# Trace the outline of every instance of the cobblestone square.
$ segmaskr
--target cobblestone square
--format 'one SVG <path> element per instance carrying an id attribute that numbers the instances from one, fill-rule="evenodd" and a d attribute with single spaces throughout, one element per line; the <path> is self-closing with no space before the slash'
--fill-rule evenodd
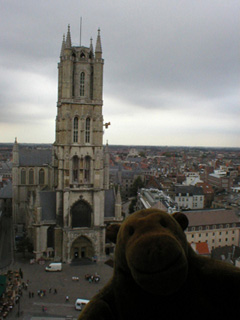
<path id="1" fill-rule="evenodd" d="M 25 320 L 34 319 L 42 320 L 50 317 L 56 320 L 59 319 L 76 319 L 81 311 L 75 310 L 74 305 L 77 298 L 90 299 L 108 282 L 112 275 L 113 268 L 103 262 L 90 263 L 83 263 L 63 264 L 63 270 L 60 272 L 46 272 L 45 268 L 47 264 L 41 265 L 36 263 L 31 265 L 29 261 L 22 261 L 18 260 L 11 266 L 12 270 L 17 270 L 21 269 L 23 273 L 23 282 L 28 283 L 28 288 L 23 290 L 23 294 L 20 300 L 20 305 L 15 305 L 11 313 L 7 316 L 6 320 L 13 319 Z M 85 274 L 88 273 L 93 275 L 96 273 L 100 275 L 100 282 L 96 283 L 96 282 L 89 283 L 85 278 Z M 45 290 L 45 295 L 41 296 L 38 295 L 38 290 Z M 71 279 L 74 277 L 78 277 L 78 281 Z M 69 302 L 66 301 L 66 296 L 69 296 Z M 20 311 L 20 316 L 18 316 L 18 307 Z M 54 292 L 56 288 L 57 293 Z"/>

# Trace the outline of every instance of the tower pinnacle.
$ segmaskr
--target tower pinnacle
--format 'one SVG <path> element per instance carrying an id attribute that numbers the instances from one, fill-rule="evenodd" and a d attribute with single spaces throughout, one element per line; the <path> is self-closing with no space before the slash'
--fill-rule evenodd
<path id="1" fill-rule="evenodd" d="M 95 52 L 98 53 L 102 53 L 101 39 L 100 34 L 100 27 L 98 30 L 98 34 L 96 44 Z"/>
<path id="2" fill-rule="evenodd" d="M 63 37 L 61 51 L 60 56 L 61 58 L 64 54 L 64 50 L 66 46 L 65 38 L 65 34 L 63 34 Z"/>
<path id="3" fill-rule="evenodd" d="M 71 43 L 71 38 L 70 29 L 70 25 L 68 25 L 68 28 L 66 40 L 66 48 L 71 48 L 72 44 Z"/>

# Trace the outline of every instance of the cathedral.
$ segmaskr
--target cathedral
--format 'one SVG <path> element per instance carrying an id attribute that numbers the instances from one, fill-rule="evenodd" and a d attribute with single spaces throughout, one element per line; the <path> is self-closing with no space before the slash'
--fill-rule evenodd
<path id="1" fill-rule="evenodd" d="M 67 35 L 63 37 L 58 68 L 58 92 L 55 141 L 51 148 L 37 147 L 27 147 L 15 141 L 13 149 L 12 189 L 13 197 L 13 217 L 15 234 L 19 233 L 22 229 L 32 241 L 36 260 L 43 257 L 57 261 L 70 262 L 74 259 L 96 257 L 101 260 L 105 255 L 107 248 L 105 237 L 106 224 L 115 221 L 122 221 L 121 202 L 120 190 L 109 187 L 109 160 L 108 145 L 103 146 L 103 137 L 104 129 L 109 123 L 104 124 L 102 111 L 103 105 L 103 71 L 104 61 L 102 55 L 102 49 L 100 31 L 99 29 L 94 50 L 91 38 L 89 47 L 72 45 L 70 27 L 68 26 Z"/>

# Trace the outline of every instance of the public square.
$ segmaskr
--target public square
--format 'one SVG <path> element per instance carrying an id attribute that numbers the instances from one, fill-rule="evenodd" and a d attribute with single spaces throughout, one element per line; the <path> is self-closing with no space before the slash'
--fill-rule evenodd
<path id="1" fill-rule="evenodd" d="M 7 317 L 7 319 L 15 319 L 17 318 L 21 320 L 38 319 L 38 320 L 48 318 L 56 320 L 59 319 L 76 319 L 81 311 L 75 310 L 74 305 L 76 298 L 90 299 L 106 284 L 111 277 L 114 268 L 103 262 L 78 261 L 71 264 L 63 264 L 63 270 L 60 272 L 46 272 L 45 268 L 48 264 L 41 265 L 36 263 L 31 265 L 29 259 L 20 259 L 18 258 L 11 267 L 13 271 L 21 268 L 23 275 L 22 281 L 28 284 L 28 288 L 23 290 L 23 294 L 20 300 L 20 305 L 15 305 L 12 311 Z M 94 275 L 96 273 L 100 275 L 100 283 L 93 282 L 91 283 L 84 278 L 87 273 Z M 42 290 L 46 292 L 46 294 L 42 296 L 37 293 Z M 79 280 L 73 280 L 73 277 L 78 277 Z M 69 302 L 66 301 L 66 296 L 69 296 Z M 28 294 L 33 292 L 33 296 Z M 20 311 L 20 316 L 17 312 Z M 57 293 L 54 292 L 56 288 Z"/>

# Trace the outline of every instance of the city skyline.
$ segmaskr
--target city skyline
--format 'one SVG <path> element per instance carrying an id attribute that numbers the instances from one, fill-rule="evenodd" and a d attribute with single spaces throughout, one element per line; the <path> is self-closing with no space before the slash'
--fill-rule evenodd
<path id="1" fill-rule="evenodd" d="M 233 1 L 203 1 L 196 3 L 187 0 L 180 2 L 131 1 L 118 3 L 107 1 L 86 3 L 82 1 L 71 1 L 71 7 L 66 1 L 52 1 L 48 3 L 27 1 L 22 3 L 12 0 L 2 4 L 0 24 L 2 28 L 0 62 L 1 73 L 0 82 L 0 142 L 13 142 L 16 136 L 19 143 L 53 143 L 55 139 L 55 124 L 57 96 L 57 70 L 63 34 L 67 32 L 67 27 L 70 23 L 73 45 L 89 46 L 91 37 L 95 48 L 98 27 L 101 31 L 104 66 L 104 101 L 103 108 L 104 122 L 111 122 L 109 128 L 105 130 L 104 141 L 114 145 L 155 145 L 239 147 L 240 135 L 239 120 L 240 116 L 239 99 L 239 26 L 238 15 L 240 4 Z M 80 33 L 80 20 L 82 16 L 82 27 Z"/>

